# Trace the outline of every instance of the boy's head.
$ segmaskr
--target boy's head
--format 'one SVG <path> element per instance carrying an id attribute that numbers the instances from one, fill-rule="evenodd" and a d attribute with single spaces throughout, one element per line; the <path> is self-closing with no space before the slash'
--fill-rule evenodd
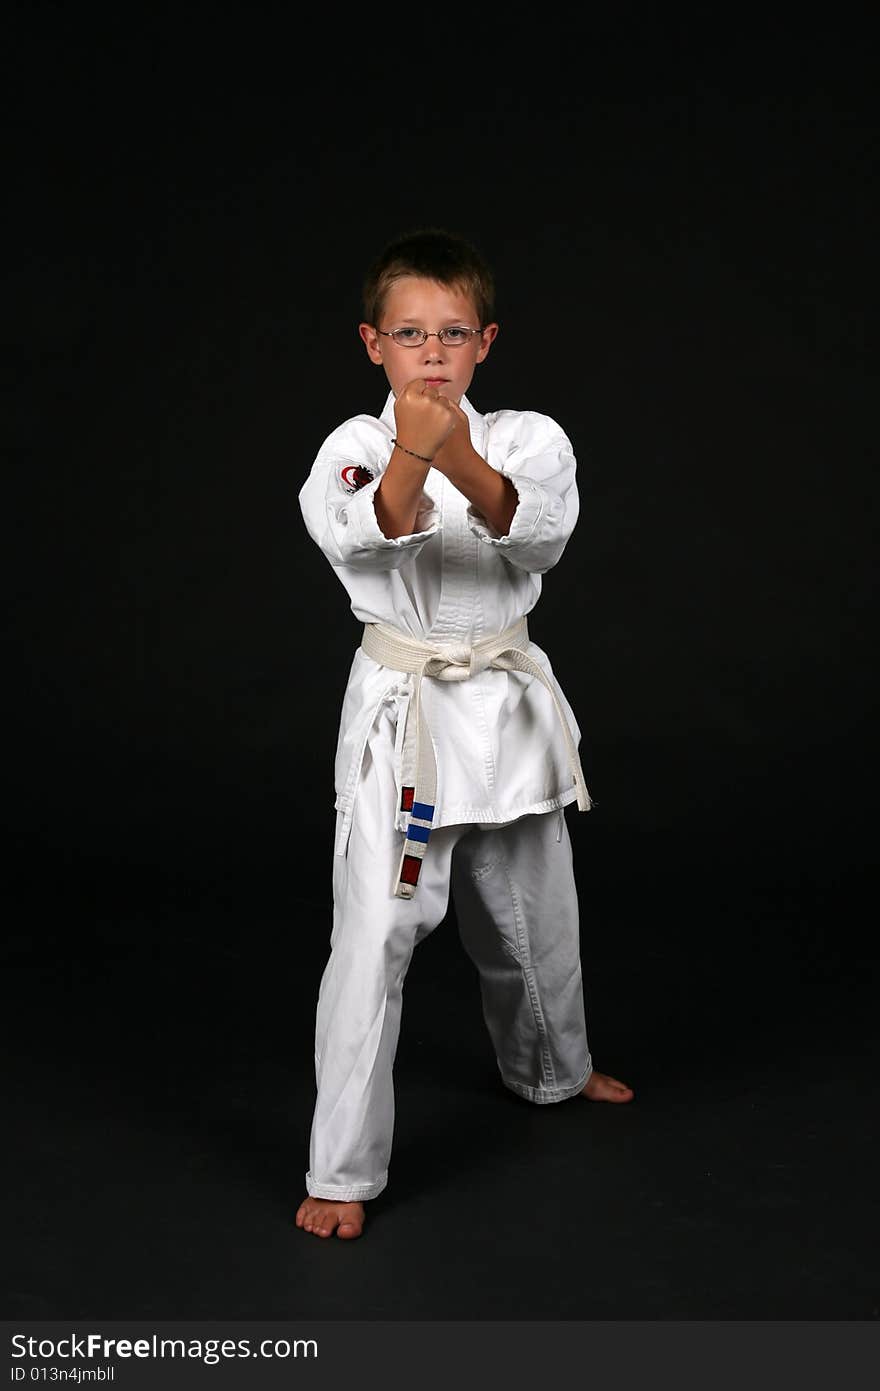
<path id="1" fill-rule="evenodd" d="M 364 321 L 358 327 L 371 361 L 383 367 L 395 396 L 413 379 L 420 378 L 457 403 L 469 387 L 476 365 L 484 360 L 499 328 L 492 320 L 494 289 L 492 273 L 479 252 L 465 240 L 439 229 L 428 228 L 405 236 L 388 245 L 370 268 L 363 286 Z"/>

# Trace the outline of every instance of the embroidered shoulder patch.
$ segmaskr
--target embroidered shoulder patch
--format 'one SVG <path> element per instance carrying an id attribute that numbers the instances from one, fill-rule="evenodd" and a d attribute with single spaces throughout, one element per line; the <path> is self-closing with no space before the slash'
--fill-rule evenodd
<path id="1" fill-rule="evenodd" d="M 342 467 L 340 474 L 341 483 L 346 492 L 352 494 L 372 481 L 374 476 L 371 470 L 361 465 L 350 464 Z"/>

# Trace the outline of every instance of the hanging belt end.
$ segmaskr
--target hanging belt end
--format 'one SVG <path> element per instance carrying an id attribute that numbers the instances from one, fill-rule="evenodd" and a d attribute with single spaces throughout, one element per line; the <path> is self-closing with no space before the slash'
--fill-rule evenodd
<path id="1" fill-rule="evenodd" d="M 408 835 L 405 839 L 393 889 L 393 896 L 406 899 L 412 899 L 416 892 L 421 863 L 424 852 L 424 845 L 413 845 Z M 414 850 L 421 853 L 413 853 Z"/>
<path id="2" fill-rule="evenodd" d="M 593 805 L 593 801 L 584 782 L 579 779 L 576 784 L 577 788 L 577 803 L 579 811 L 584 812 L 591 810 Z"/>

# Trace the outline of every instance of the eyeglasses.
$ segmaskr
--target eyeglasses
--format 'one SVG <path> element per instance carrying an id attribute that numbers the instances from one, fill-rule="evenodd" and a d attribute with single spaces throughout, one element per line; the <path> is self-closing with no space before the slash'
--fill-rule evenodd
<path id="1" fill-rule="evenodd" d="M 445 327 L 435 333 L 430 333 L 420 328 L 408 326 L 389 331 L 376 330 L 379 334 L 392 337 L 398 345 L 408 347 L 420 347 L 432 336 L 437 336 L 442 344 L 453 347 L 462 346 L 469 341 L 472 336 L 481 334 L 484 330 L 458 326 Z"/>

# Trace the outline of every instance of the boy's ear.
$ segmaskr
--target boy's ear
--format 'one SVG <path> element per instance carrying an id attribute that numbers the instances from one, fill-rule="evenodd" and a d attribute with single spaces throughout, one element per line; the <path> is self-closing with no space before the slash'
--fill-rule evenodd
<path id="1" fill-rule="evenodd" d="M 479 363 L 483 362 L 487 356 L 492 343 L 496 337 L 499 329 L 499 325 L 493 322 L 484 327 L 481 338 L 481 344 L 476 357 L 476 362 Z"/>
<path id="2" fill-rule="evenodd" d="M 379 336 L 372 325 L 362 322 L 359 326 L 359 333 L 365 345 L 369 357 L 374 364 L 381 365 L 383 361 L 381 343 Z"/>

